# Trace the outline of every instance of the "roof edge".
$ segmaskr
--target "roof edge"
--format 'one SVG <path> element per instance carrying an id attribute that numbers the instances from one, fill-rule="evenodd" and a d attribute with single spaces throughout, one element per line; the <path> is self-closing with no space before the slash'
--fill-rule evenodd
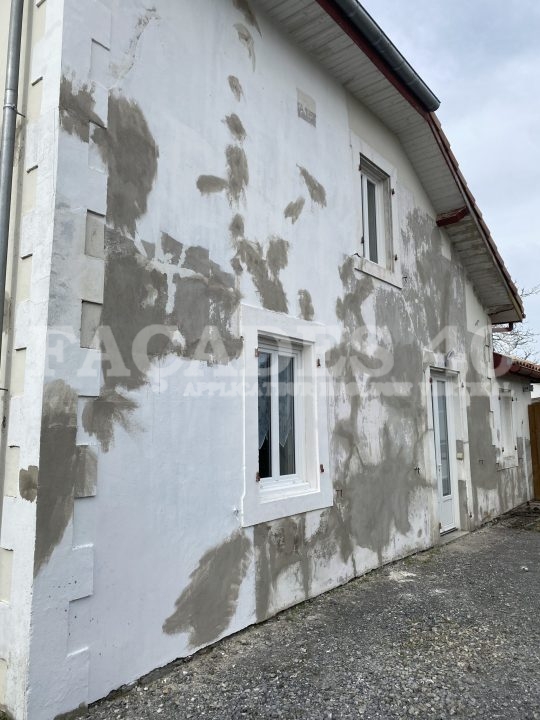
<path id="1" fill-rule="evenodd" d="M 411 104 L 424 115 L 437 110 L 440 106 L 439 100 L 367 11 L 355 0 L 315 0 L 319 4 L 367 55 L 378 68 Z"/>
<path id="2" fill-rule="evenodd" d="M 441 103 L 365 9 L 359 4 L 358 0 L 315 0 L 365 54 L 396 89 L 419 113 L 427 121 L 435 140 L 472 217 L 475 221 L 479 232 L 509 294 L 509 307 L 505 311 L 504 322 L 521 322 L 525 316 L 523 303 L 517 288 L 508 271 L 465 179 L 435 112 Z"/>
<path id="3" fill-rule="evenodd" d="M 427 85 L 363 6 L 355 0 L 335 0 L 336 3 L 378 54 L 379 54 L 397 76 L 417 98 L 428 112 L 432 112 L 438 109 L 440 105 L 440 101 Z"/>
<path id="4" fill-rule="evenodd" d="M 510 275 L 479 209 L 475 199 L 460 169 L 459 164 L 451 149 L 450 143 L 435 113 L 429 113 L 428 122 L 450 170 L 469 208 L 471 214 L 474 218 L 495 263 L 498 268 L 507 287 L 516 313 L 516 318 L 507 321 L 521 322 L 525 317 L 524 306 L 518 290 Z"/>
<path id="5" fill-rule="evenodd" d="M 504 355 L 494 352 L 493 357 L 495 372 L 497 377 L 504 376 L 510 374 L 526 378 L 531 382 L 540 382 L 540 365 L 529 361 Z"/>

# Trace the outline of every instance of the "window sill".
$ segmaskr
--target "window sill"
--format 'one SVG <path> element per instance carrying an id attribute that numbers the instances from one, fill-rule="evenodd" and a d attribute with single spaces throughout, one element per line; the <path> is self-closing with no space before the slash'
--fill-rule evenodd
<path id="1" fill-rule="evenodd" d="M 374 277 L 399 289 L 403 289 L 403 279 L 397 272 L 389 270 L 365 258 L 358 258 L 355 268 L 358 271 Z"/>
<path id="2" fill-rule="evenodd" d="M 258 487 L 258 493 L 244 497 L 242 516 L 242 526 L 247 527 L 333 506 L 333 492 L 332 487 L 314 489 L 309 483 L 298 483 L 287 487 L 275 488 Z"/>
<path id="3" fill-rule="evenodd" d="M 264 480 L 259 484 L 260 502 L 265 503 L 277 500 L 293 497 L 297 495 L 305 496 L 315 491 L 309 483 L 297 481 L 295 482 L 283 482 L 268 480 Z"/>

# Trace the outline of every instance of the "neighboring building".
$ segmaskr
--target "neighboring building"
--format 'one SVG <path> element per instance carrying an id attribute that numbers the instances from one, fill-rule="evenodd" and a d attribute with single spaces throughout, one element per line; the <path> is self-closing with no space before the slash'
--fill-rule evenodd
<path id="1" fill-rule="evenodd" d="M 3 364 L 5 492 L 0 554 L 0 701 L 17 720 L 46 720 L 85 705 L 156 668 L 392 560 L 437 544 L 442 532 L 472 529 L 532 496 L 528 422 L 529 378 L 497 378 L 492 358 L 491 323 L 519 322 L 524 309 L 434 114 L 438 100 L 353 0 L 155 0 L 147 5 L 137 0 L 28 0 L 21 84 L 21 119 Z M 2 2 L 0 28 L 4 44 L 6 4 Z"/>
<path id="2" fill-rule="evenodd" d="M 499 460 L 506 473 L 510 472 L 512 477 L 508 486 L 516 488 L 523 480 L 528 484 L 531 479 L 520 472 L 520 468 L 529 461 L 533 464 L 531 469 L 532 481 L 532 498 L 540 501 L 540 404 L 534 393 L 540 385 L 540 365 L 531 361 L 494 353 L 494 365 L 499 384 L 500 434 L 498 445 L 501 449 L 502 459 Z M 521 427 L 529 427 L 529 444 L 523 437 L 523 443 L 519 442 Z M 513 453 L 511 444 L 516 439 Z M 518 493 L 526 489 L 523 485 Z"/>

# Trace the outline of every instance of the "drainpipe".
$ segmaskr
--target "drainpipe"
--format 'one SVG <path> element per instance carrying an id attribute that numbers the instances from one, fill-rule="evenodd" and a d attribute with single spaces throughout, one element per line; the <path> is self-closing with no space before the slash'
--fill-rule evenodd
<path id="1" fill-rule="evenodd" d="M 0 144 L 0 358 L 2 350 L 2 341 L 8 247 L 15 145 L 19 76 L 24 0 L 11 0 L 11 10 L 7 54 L 5 92 L 4 96 L 2 134 Z M 0 472 L 0 533 L 1 535 L 3 500 L 4 496 L 4 472 Z"/>

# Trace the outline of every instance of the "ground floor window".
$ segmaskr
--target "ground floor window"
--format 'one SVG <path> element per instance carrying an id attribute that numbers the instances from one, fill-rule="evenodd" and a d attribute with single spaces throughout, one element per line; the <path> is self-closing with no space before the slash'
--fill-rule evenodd
<path id="1" fill-rule="evenodd" d="M 246 526 L 332 505 L 333 494 L 328 462 L 328 428 L 327 421 L 328 379 L 324 361 L 325 349 L 321 339 L 327 336 L 323 328 L 315 323 L 249 306 L 242 306 L 242 320 L 245 349 L 245 490 L 242 509 L 242 522 Z"/>
<path id="2" fill-rule="evenodd" d="M 259 385 L 258 402 L 259 457 L 259 474 L 262 481 L 268 480 L 279 481 L 283 479 L 297 480 L 297 456 L 299 452 L 297 437 L 303 434 L 297 432 L 297 424 L 301 416 L 298 376 L 302 371 L 302 347 L 288 342 L 289 348 L 270 338 L 260 338 L 258 350 Z"/>

